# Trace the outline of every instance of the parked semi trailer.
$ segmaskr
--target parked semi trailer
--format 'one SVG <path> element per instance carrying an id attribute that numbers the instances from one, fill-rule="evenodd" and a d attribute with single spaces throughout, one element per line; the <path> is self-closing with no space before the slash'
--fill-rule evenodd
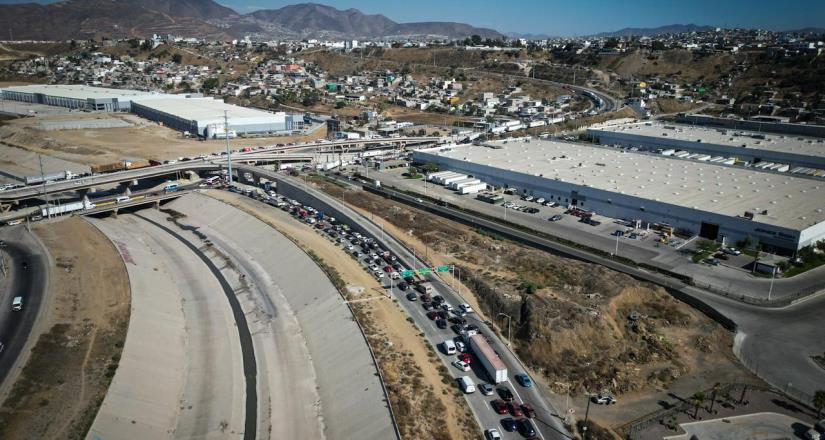
<path id="1" fill-rule="evenodd" d="M 469 346 L 480 362 L 494 383 L 499 383 L 507 381 L 507 371 L 506 367 L 500 358 L 489 344 L 483 335 L 476 334 L 469 337 Z"/>

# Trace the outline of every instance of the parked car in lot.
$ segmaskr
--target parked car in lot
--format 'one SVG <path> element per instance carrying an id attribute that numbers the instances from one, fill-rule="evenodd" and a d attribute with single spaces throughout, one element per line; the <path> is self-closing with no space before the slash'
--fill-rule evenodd
<path id="1" fill-rule="evenodd" d="M 526 373 L 519 373 L 514 376 L 517 383 L 523 387 L 528 388 L 532 387 L 532 381 Z"/>
<path id="2" fill-rule="evenodd" d="M 612 395 L 600 393 L 596 395 L 591 396 L 591 400 L 593 403 L 605 405 L 616 404 L 617 400 Z"/>
<path id="3" fill-rule="evenodd" d="M 709 258 L 704 260 L 705 263 L 712 266 L 718 266 L 721 264 L 720 260 L 719 260 L 715 258 Z"/>
<path id="4" fill-rule="evenodd" d="M 741 254 L 741 250 L 740 252 L 738 249 L 731 247 L 726 247 L 722 249 L 723 252 L 727 254 L 737 256 Z"/>

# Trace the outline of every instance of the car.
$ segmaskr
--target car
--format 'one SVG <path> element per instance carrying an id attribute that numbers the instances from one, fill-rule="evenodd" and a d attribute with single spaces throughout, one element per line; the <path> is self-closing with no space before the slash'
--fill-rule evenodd
<path id="1" fill-rule="evenodd" d="M 508 402 L 513 400 L 514 398 L 512 391 L 508 389 L 510 388 L 504 387 L 500 387 L 495 390 L 499 393 L 498 394 L 503 400 Z"/>
<path id="2" fill-rule="evenodd" d="M 490 403 L 494 411 L 499 414 L 508 414 L 509 410 L 506 402 L 500 399 L 495 399 L 490 402 Z"/>
<path id="3" fill-rule="evenodd" d="M 705 263 L 712 266 L 718 266 L 721 264 L 720 260 L 719 260 L 715 258 L 708 258 L 704 260 Z"/>
<path id="4" fill-rule="evenodd" d="M 23 297 L 21 296 L 17 296 L 13 298 L 12 305 L 12 311 L 21 311 L 23 307 Z"/>
<path id="5" fill-rule="evenodd" d="M 545 201 L 545 199 L 540 197 L 541 198 L 536 199 L 535 202 L 539 204 L 543 204 Z"/>
<path id="6" fill-rule="evenodd" d="M 494 389 L 492 385 L 485 383 L 481 383 L 478 387 L 482 395 L 489 396 L 494 394 Z"/>
<path id="7" fill-rule="evenodd" d="M 453 316 L 448 319 L 451 323 L 456 324 L 464 325 L 467 323 L 466 319 L 460 316 Z"/>
<path id="8" fill-rule="evenodd" d="M 416 293 L 414 292 L 409 292 L 408 294 L 407 292 L 406 298 L 410 301 L 417 301 L 418 299 L 418 297 Z"/>
<path id="9" fill-rule="evenodd" d="M 562 219 L 562 216 L 558 214 L 557 214 L 547 219 L 550 220 L 548 221 L 554 222 L 558 221 Z"/>
<path id="10" fill-rule="evenodd" d="M 526 419 L 521 419 L 516 422 L 516 428 L 523 437 L 528 438 L 535 436 L 536 434 L 535 428 L 530 420 L 525 418 Z"/>
<path id="11" fill-rule="evenodd" d="M 414 285 L 415 283 L 415 279 L 411 276 L 406 276 L 402 279 L 409 285 Z"/>
<path id="12" fill-rule="evenodd" d="M 444 311 L 449 312 L 453 310 L 453 308 L 450 304 L 445 302 L 445 303 L 442 304 L 441 307 Z"/>
<path id="13" fill-rule="evenodd" d="M 525 416 L 529 418 L 535 418 L 536 414 L 535 410 L 531 404 L 527 403 L 521 403 L 521 408 Z"/>
<path id="14" fill-rule="evenodd" d="M 523 417 L 524 415 L 520 405 L 514 401 L 512 401 L 507 403 L 508 410 L 512 416 L 517 417 Z"/>
<path id="15" fill-rule="evenodd" d="M 432 302 L 432 297 L 428 294 L 425 293 L 420 295 L 420 298 L 422 302 L 426 302 L 428 303 Z"/>
<path id="16" fill-rule="evenodd" d="M 466 350 L 466 346 L 463 341 L 457 341 L 456 344 L 458 351 L 464 353 Z"/>
<path id="17" fill-rule="evenodd" d="M 474 313 L 474 312 L 471 306 L 467 303 L 463 303 L 459 305 L 459 309 L 464 312 L 467 313 Z"/>
<path id="18" fill-rule="evenodd" d="M 460 324 L 454 324 L 450 327 L 456 334 L 460 335 L 464 330 L 464 326 Z"/>
<path id="19" fill-rule="evenodd" d="M 463 352 L 458 355 L 458 357 L 459 359 L 468 365 L 471 364 L 471 357 L 470 353 L 464 352 Z"/>
<path id="20" fill-rule="evenodd" d="M 433 310 L 433 306 L 432 303 L 426 302 L 422 302 L 422 307 L 429 312 Z"/>
<path id="21" fill-rule="evenodd" d="M 470 371 L 471 368 L 470 365 L 465 362 L 461 360 L 456 360 L 452 362 L 452 365 L 462 371 Z"/>
<path id="22" fill-rule="evenodd" d="M 517 383 L 518 383 L 523 387 L 528 388 L 532 387 L 532 381 L 529 376 L 525 373 L 519 373 L 514 376 Z"/>
<path id="23" fill-rule="evenodd" d="M 402 281 L 397 284 L 397 287 L 402 291 L 403 291 L 407 290 L 408 286 L 405 282 Z"/>
<path id="24" fill-rule="evenodd" d="M 485 430 L 485 436 L 486 440 L 501 440 L 501 435 L 497 429 L 493 428 L 494 429 L 489 429 Z"/>
<path id="25" fill-rule="evenodd" d="M 616 404 L 617 400 L 612 395 L 608 394 L 601 393 L 596 395 L 591 396 L 591 402 L 602 405 L 607 405 Z"/>
<path id="26" fill-rule="evenodd" d="M 440 318 L 436 320 L 436 324 L 438 328 L 442 329 L 446 329 L 447 327 L 447 321 L 444 319 L 440 319 Z"/>
<path id="27" fill-rule="evenodd" d="M 437 303 L 440 304 L 445 301 L 443 297 L 439 295 L 435 295 L 434 297 L 433 295 L 432 301 Z"/>
<path id="28" fill-rule="evenodd" d="M 385 273 L 389 273 L 393 272 L 393 268 L 390 266 L 385 266 L 383 269 L 383 270 Z"/>
<path id="29" fill-rule="evenodd" d="M 431 320 L 435 320 L 437 317 L 437 315 L 435 311 L 430 311 L 426 313 L 426 316 Z"/>
<path id="30" fill-rule="evenodd" d="M 722 249 L 723 252 L 727 254 L 736 256 L 741 255 L 741 251 L 738 250 L 738 249 L 731 247 L 726 247 Z"/>
<path id="31" fill-rule="evenodd" d="M 512 418 L 509 417 L 501 419 L 500 423 L 504 430 L 508 432 L 512 432 L 516 430 L 517 426 L 516 421 Z"/>

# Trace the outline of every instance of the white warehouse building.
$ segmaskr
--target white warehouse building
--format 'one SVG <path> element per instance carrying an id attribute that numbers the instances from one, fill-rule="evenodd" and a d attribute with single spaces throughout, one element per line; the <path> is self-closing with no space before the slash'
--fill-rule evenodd
<path id="1" fill-rule="evenodd" d="M 105 88 L 82 85 L 26 85 L 8 87 L 0 89 L 3 99 L 7 100 L 93 111 L 129 111 L 133 100 L 145 97 L 168 96 L 174 96 L 134 90 Z"/>
<path id="2" fill-rule="evenodd" d="M 148 119 L 162 123 L 172 128 L 206 138 L 223 137 L 225 132 L 224 112 L 226 112 L 229 128 L 228 132 L 230 137 L 237 135 L 277 135 L 286 134 L 303 127 L 303 118 L 282 112 L 275 113 L 228 104 L 218 99 L 202 97 L 175 99 L 143 99 L 132 104 L 132 112 Z"/>
<path id="3" fill-rule="evenodd" d="M 706 238 L 733 242 L 749 237 L 767 250 L 791 252 L 825 238 L 825 182 L 814 179 L 686 160 L 597 146 L 537 140 L 533 139 L 417 151 L 413 153 L 413 162 L 437 164 L 441 169 L 468 174 L 494 186 L 516 188 L 522 193 L 553 200 L 565 206 L 576 206 L 608 217 L 667 224 Z"/>
<path id="4" fill-rule="evenodd" d="M 787 164 L 791 167 L 806 167 L 825 170 L 825 139 L 785 134 L 775 134 L 726 128 L 687 125 L 681 124 L 664 124 L 656 122 L 645 122 L 618 125 L 609 127 L 587 129 L 588 136 L 604 145 L 620 145 L 634 147 L 649 151 L 672 148 L 694 153 L 729 156 L 745 162 L 770 162 Z"/>

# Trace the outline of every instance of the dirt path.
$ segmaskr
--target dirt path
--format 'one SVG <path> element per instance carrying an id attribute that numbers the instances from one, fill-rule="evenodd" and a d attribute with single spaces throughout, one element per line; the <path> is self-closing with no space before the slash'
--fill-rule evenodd
<path id="1" fill-rule="evenodd" d="M 350 292 L 351 303 L 366 320 L 360 318 L 374 351 L 380 357 L 381 353 L 393 353 L 385 359 L 379 359 L 385 379 L 404 438 L 414 435 L 418 438 L 448 438 L 435 436 L 443 428 L 452 439 L 468 438 L 458 421 L 465 420 L 468 416 L 466 405 L 457 395 L 453 388 L 444 383 L 438 369 L 439 363 L 417 329 L 407 320 L 407 316 L 396 303 L 386 297 L 383 288 L 358 263 L 341 249 L 306 225 L 299 223 L 280 210 L 232 193 L 211 190 L 208 195 L 246 212 L 271 226 L 334 268 L 341 276 Z M 402 402 L 409 402 L 411 407 L 399 410 L 398 405 Z M 402 368 L 416 377 L 411 378 L 397 370 Z M 400 399 L 393 398 L 394 392 Z"/>
<path id="2" fill-rule="evenodd" d="M 38 225 L 33 229 L 47 247 L 55 263 L 51 270 L 49 302 L 44 304 L 43 329 L 21 373 L 0 409 L 0 439 L 52 438 L 69 439 L 82 439 L 93 420 L 119 362 L 129 318 L 130 288 L 123 261 L 109 240 L 84 220 L 72 216 L 56 223 Z"/>

